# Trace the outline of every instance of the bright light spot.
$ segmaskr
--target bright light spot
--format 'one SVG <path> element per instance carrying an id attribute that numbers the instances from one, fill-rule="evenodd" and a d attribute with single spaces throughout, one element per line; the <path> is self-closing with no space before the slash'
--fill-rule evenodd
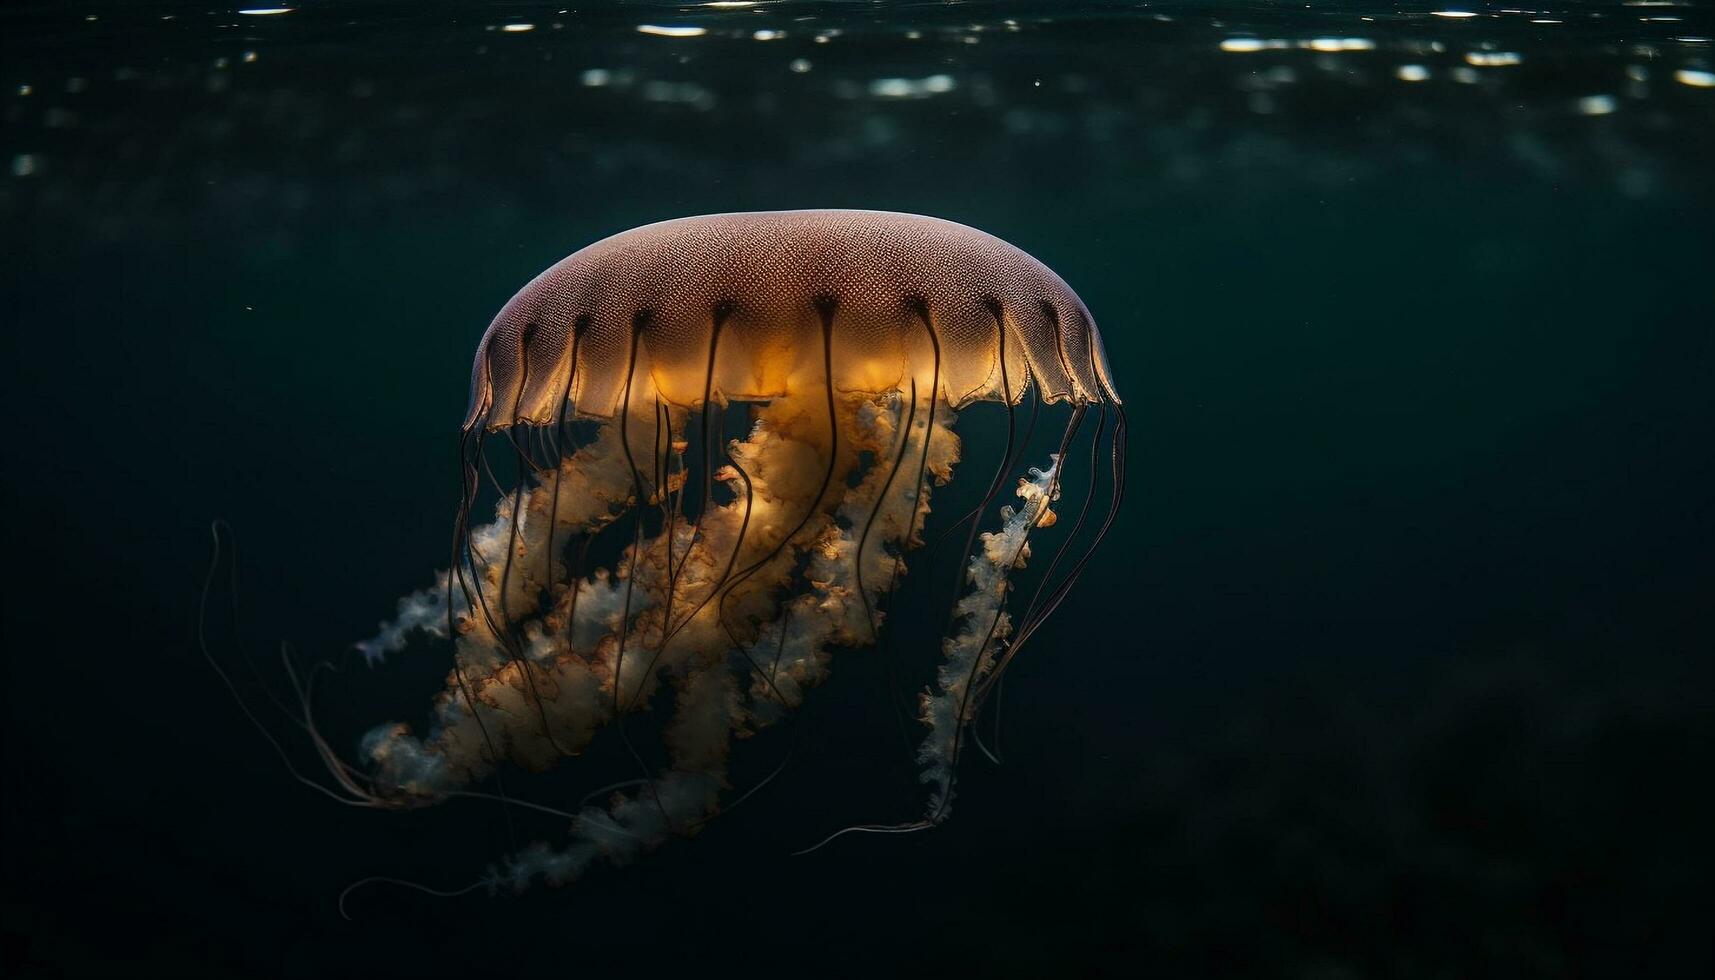
<path id="1" fill-rule="evenodd" d="M 1559 24 L 1564 22 L 1562 20 L 1552 19 L 1532 19 L 1529 23 L 1542 25 L 1551 24 Z"/>
<path id="2" fill-rule="evenodd" d="M 1453 19 L 1463 19 L 1476 17 L 1478 15 L 1473 12 L 1457 10 L 1447 10 L 1443 11 L 1435 11 L 1431 12 L 1432 16 Z"/>
<path id="3" fill-rule="evenodd" d="M 28 96 L 32 94 L 34 88 L 29 84 L 20 84 L 17 89 L 17 94 L 20 96 Z"/>
<path id="4" fill-rule="evenodd" d="M 535 25 L 530 23 L 511 23 L 503 26 L 502 31 L 508 33 L 523 33 L 535 30 Z"/>
<path id="5" fill-rule="evenodd" d="M 1465 55 L 1465 59 L 1468 64 L 1478 67 L 1493 67 L 1519 65 L 1523 58 L 1516 52 L 1470 52 Z"/>
<path id="6" fill-rule="evenodd" d="M 705 7 L 719 9 L 739 9 L 757 6 L 758 0 L 710 0 L 701 5 Z"/>
<path id="7" fill-rule="evenodd" d="M 1611 114 L 1617 109 L 1617 101 L 1610 95 L 1595 95 L 1581 98 L 1577 101 L 1577 107 L 1579 112 L 1584 115 L 1594 116 Z"/>
<path id="8" fill-rule="evenodd" d="M 789 67 L 792 72 L 801 74 L 809 72 L 812 68 L 812 63 L 808 60 L 801 57 L 790 62 Z"/>
<path id="9" fill-rule="evenodd" d="M 38 168 L 38 158 L 33 154 L 19 154 L 13 158 L 11 169 L 12 177 L 23 177 L 35 174 Z"/>
<path id="10" fill-rule="evenodd" d="M 1398 79 L 1408 82 L 1419 82 L 1427 80 L 1430 76 L 1429 70 L 1423 65 L 1410 64 L 1399 66 L 1395 73 Z"/>
<path id="11" fill-rule="evenodd" d="M 1289 42 L 1283 39 L 1232 38 L 1222 42 L 1221 49 L 1228 52 L 1245 53 L 1266 50 L 1275 50 L 1286 49 L 1292 46 Z M 1299 47 L 1309 47 L 1311 42 L 1299 42 Z"/>
<path id="12" fill-rule="evenodd" d="M 644 24 L 637 27 L 638 32 L 655 36 L 679 38 L 699 37 L 707 33 L 706 28 L 693 26 L 665 26 Z"/>
<path id="13" fill-rule="evenodd" d="M 764 41 L 777 40 L 785 37 L 786 33 L 781 30 L 764 29 L 753 32 L 752 36 L 755 41 Z"/>
<path id="14" fill-rule="evenodd" d="M 1715 88 L 1715 72 L 1687 69 L 1682 69 L 1675 72 L 1675 79 L 1684 85 L 1700 88 Z"/>
<path id="15" fill-rule="evenodd" d="M 602 87 L 608 85 L 611 80 L 611 73 L 605 69 L 596 68 L 587 70 L 581 73 L 580 78 L 581 84 L 587 87 Z"/>
<path id="16" fill-rule="evenodd" d="M 284 7 L 278 7 L 276 8 L 258 8 L 242 9 L 237 12 L 241 15 L 254 16 L 260 16 L 279 15 L 291 12 L 296 8 Z"/>
<path id="17" fill-rule="evenodd" d="M 869 93 L 873 96 L 885 98 L 911 98 L 944 93 L 956 88 L 956 82 L 950 75 L 938 74 L 920 79 L 892 78 L 883 78 L 874 80 L 869 83 Z"/>
<path id="18" fill-rule="evenodd" d="M 255 63 L 258 59 L 258 54 L 254 51 L 246 51 L 241 55 L 241 60 L 245 63 Z"/>
<path id="19" fill-rule="evenodd" d="M 1361 38 L 1343 38 L 1325 37 L 1311 40 L 1307 42 L 1300 42 L 1300 47 L 1304 47 L 1321 52 L 1332 52 L 1362 50 L 1372 50 L 1376 47 L 1373 41 Z"/>

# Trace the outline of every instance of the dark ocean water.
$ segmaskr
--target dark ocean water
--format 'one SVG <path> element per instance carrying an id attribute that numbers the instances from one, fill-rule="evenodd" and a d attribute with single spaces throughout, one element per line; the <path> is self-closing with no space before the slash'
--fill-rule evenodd
<path id="1" fill-rule="evenodd" d="M 3 950 L 9 976 L 218 976 L 907 974 L 1367 977 L 1709 976 L 1715 713 L 1715 11 L 1688 2 L 1522 4 L 860 3 L 473 5 L 307 1 L 282 14 L 173 3 L 10 3 L 0 15 L 0 272 L 8 411 Z M 913 815 L 889 720 L 869 710 L 875 667 L 849 652 L 810 699 L 801 747 L 781 779 L 699 835 L 565 888 L 444 900 L 382 886 L 335 898 L 367 874 L 458 888 L 512 849 L 498 807 L 467 801 L 404 815 L 343 808 L 293 783 L 197 653 L 198 599 L 216 516 L 238 533 L 240 642 L 216 621 L 216 655 L 282 689 L 277 644 L 332 662 L 444 562 L 471 351 L 494 310 L 540 269 L 592 240 L 644 222 L 710 211 L 855 206 L 928 213 L 975 225 L 1026 248 L 1074 285 L 1098 319 L 1131 425 L 1128 497 L 1103 551 L 1007 680 L 1001 766 L 968 758 L 953 819 L 929 834 L 846 839 L 808 858 L 788 855 L 848 821 Z M 344 748 L 371 722 L 423 710 L 446 654 L 421 648 L 394 673 L 352 667 L 325 688 L 324 724 Z M 763 775 L 787 743 L 765 732 L 734 780 Z M 280 715 L 265 715 L 302 763 L 313 755 Z M 554 820 L 518 817 L 524 839 L 562 835 Z M 600 784 L 569 766 L 562 788 Z"/>

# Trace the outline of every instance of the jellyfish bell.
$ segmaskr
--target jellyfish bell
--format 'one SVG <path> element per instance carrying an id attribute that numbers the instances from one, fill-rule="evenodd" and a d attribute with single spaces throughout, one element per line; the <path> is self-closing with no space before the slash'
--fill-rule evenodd
<path id="1" fill-rule="evenodd" d="M 980 398 L 1000 398 L 1003 379 L 1011 386 L 1005 397 L 1016 403 L 1033 380 L 1043 401 L 1117 401 L 1093 319 L 1077 296 L 1054 272 L 1018 248 L 970 227 L 928 217 L 860 211 L 802 211 L 698 216 L 647 225 L 598 242 L 555 264 L 518 292 L 497 316 L 478 347 L 466 426 L 552 421 L 563 389 L 581 415 L 610 417 L 620 408 L 633 357 L 660 398 L 688 407 L 713 392 L 728 398 L 753 401 L 818 391 L 830 379 L 836 391 L 880 393 L 902 390 L 910 377 L 926 392 L 938 377 L 956 409 Z"/>
<path id="2" fill-rule="evenodd" d="M 346 800 L 374 807 L 422 806 L 465 794 L 510 766 L 546 771 L 614 728 L 630 750 L 627 719 L 650 714 L 669 763 L 655 768 L 633 750 L 638 777 L 604 801 L 584 806 L 526 804 L 564 816 L 564 838 L 514 853 L 488 881 L 511 886 L 573 880 L 600 857 L 619 863 L 673 835 L 692 833 L 745 792 L 729 783 L 733 741 L 789 718 L 840 656 L 858 656 L 884 638 L 899 589 L 925 540 L 932 499 L 962 460 L 956 417 L 978 401 L 1004 406 L 1008 435 L 979 504 L 942 532 L 941 540 L 964 543 L 941 634 L 924 638 L 934 675 L 914 706 L 922 815 L 903 824 L 854 824 L 841 830 L 909 831 L 945 820 L 972 723 L 1022 644 L 1069 592 L 1113 519 L 1123 489 L 1124 417 L 1094 320 L 1076 294 L 1047 267 L 1016 247 L 969 227 L 925 216 L 863 211 L 800 211 L 705 216 L 655 223 L 596 242 L 546 270 L 506 303 L 478 344 L 459 447 L 463 486 L 451 565 L 430 588 L 401 599 L 396 617 L 358 648 L 374 663 L 402 650 L 417 632 L 451 643 L 452 663 L 425 730 L 395 721 L 373 726 L 349 761 L 305 724 Z M 1036 467 L 1023 460 L 1039 405 L 1070 406 L 1057 449 Z M 478 524 L 473 511 L 491 495 L 495 518 Z M 1027 403 L 1031 422 L 1019 439 L 1016 412 Z"/>

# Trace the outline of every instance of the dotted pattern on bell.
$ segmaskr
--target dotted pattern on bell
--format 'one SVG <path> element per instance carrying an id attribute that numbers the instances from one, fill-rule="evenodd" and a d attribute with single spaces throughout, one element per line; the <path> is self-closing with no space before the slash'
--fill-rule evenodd
<path id="1" fill-rule="evenodd" d="M 632 229 L 587 246 L 542 273 L 510 299 L 487 330 L 476 354 L 467 427 L 484 417 L 488 427 L 553 420 L 568 394 L 579 417 L 610 418 L 620 407 L 627 387 L 684 407 L 700 404 L 707 390 L 714 398 L 759 399 L 794 395 L 832 383 L 840 391 L 905 391 L 913 378 L 922 393 L 934 382 L 956 408 L 977 400 L 1021 400 L 1032 388 L 1043 401 L 1118 402 L 1094 320 L 1078 296 L 1051 269 L 1017 247 L 963 224 L 917 215 L 853 209 L 720 214 L 676 219 Z"/>

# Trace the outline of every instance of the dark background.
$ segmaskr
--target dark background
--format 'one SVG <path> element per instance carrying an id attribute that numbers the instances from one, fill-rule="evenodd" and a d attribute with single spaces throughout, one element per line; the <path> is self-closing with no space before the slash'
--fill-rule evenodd
<path id="1" fill-rule="evenodd" d="M 614 969 L 755 975 L 948 969 L 1202 976 L 1707 976 L 1715 757 L 1715 483 L 1710 294 L 1715 94 L 1673 74 L 1712 69 L 1705 10 L 1570 4 L 1537 26 L 1519 14 L 1435 19 L 1423 7 L 766 3 L 752 9 L 311 3 L 270 18 L 175 4 L 9 5 L 0 17 L 0 209 L 7 378 L 3 954 L 11 976 L 524 974 Z M 1071 281 L 1097 315 L 1131 422 L 1130 495 L 1099 559 L 1008 680 L 1002 767 L 970 758 L 953 820 L 931 834 L 846 839 L 808 858 L 788 855 L 848 821 L 911 815 L 910 787 L 870 761 L 896 749 L 885 717 L 869 715 L 873 662 L 847 653 L 808 704 L 798 760 L 767 790 L 690 840 L 559 890 L 441 900 L 378 886 L 336 911 L 339 890 L 371 873 L 457 888 L 511 849 L 496 808 L 468 802 L 405 815 L 343 809 L 291 782 L 196 652 L 197 599 L 216 515 L 238 530 L 242 650 L 220 629 L 215 652 L 277 681 L 276 643 L 335 661 L 444 559 L 469 356 L 492 311 L 538 270 L 587 242 L 645 221 L 709 211 L 826 206 L 922 211 L 974 224 L 1028 249 Z M 349 671 L 327 689 L 325 722 L 345 747 L 370 723 L 422 710 L 445 654 L 416 647 L 388 671 Z M 786 744 L 776 734 L 741 747 L 739 776 L 763 774 Z M 1295 43 L 1323 36 L 1370 38 L 1375 49 L 1322 53 Z M 1293 42 L 1261 53 L 1222 52 L 1220 40 L 1245 35 Z M 1471 68 L 1471 51 L 1520 52 L 1518 66 Z M 643 23 L 708 27 L 697 39 L 644 35 Z M 522 821 L 523 838 L 560 839 L 553 821 Z M 1428 82 L 1400 82 L 1399 64 L 1427 65 Z M 600 784 L 568 766 L 570 793 Z"/>

